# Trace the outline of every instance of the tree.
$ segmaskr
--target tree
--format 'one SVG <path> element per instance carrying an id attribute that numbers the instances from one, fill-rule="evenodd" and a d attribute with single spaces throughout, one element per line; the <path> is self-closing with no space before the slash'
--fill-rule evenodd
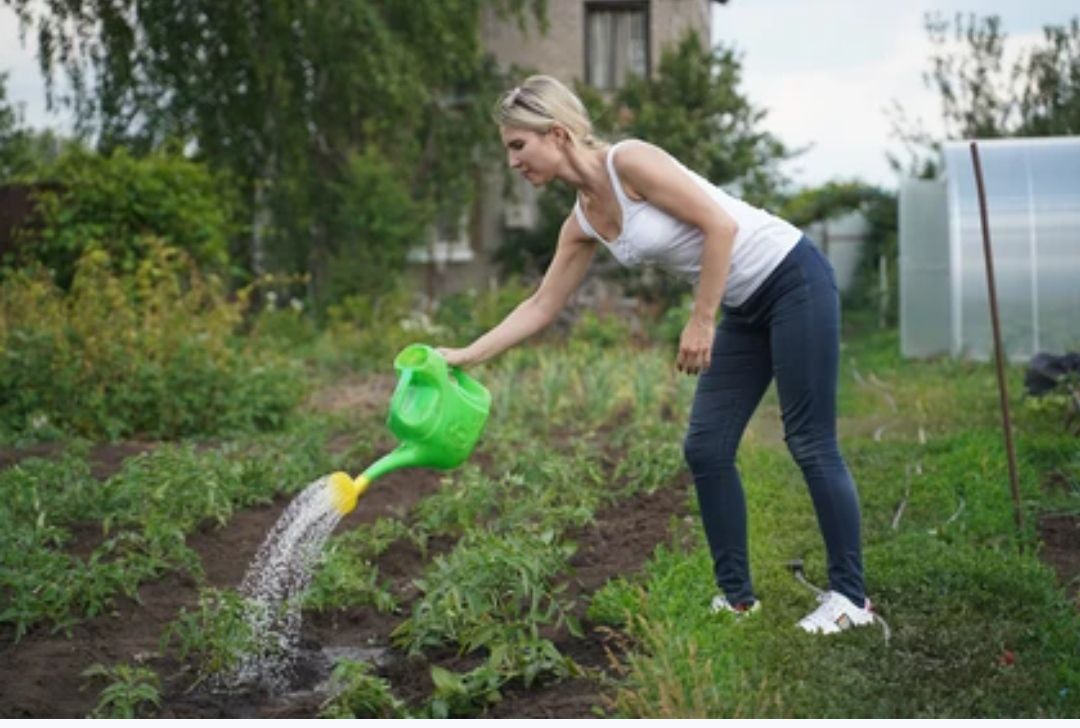
<path id="1" fill-rule="evenodd" d="M 1080 19 L 1074 18 L 1066 25 L 1045 25 L 1041 43 L 1018 54 L 1010 66 L 1006 61 L 1007 38 L 998 16 L 957 15 L 950 23 L 941 14 L 925 16 L 925 27 L 933 49 L 923 82 L 940 97 L 945 130 L 944 139 L 1012 137 L 1080 134 Z M 908 162 L 889 156 L 893 167 L 921 177 L 935 177 L 939 169 L 941 139 L 927 132 L 919 122 L 907 119 L 899 103 L 895 102 L 892 112 L 894 132 L 907 147 Z"/>
<path id="2" fill-rule="evenodd" d="M 484 56 L 479 39 L 480 15 L 489 8 L 525 23 L 530 16 L 542 24 L 546 0 L 329 0 L 320 3 L 297 0 L 72 0 L 42 4 L 26 0 L 2 0 L 16 9 L 24 27 L 36 30 L 52 105 L 52 78 L 60 68 L 69 76 L 73 92 L 64 102 L 75 108 L 80 130 L 106 149 L 122 144 L 146 152 L 171 139 L 183 140 L 214 167 L 228 169 L 243 185 L 252 222 L 251 267 L 322 268 L 314 264 L 336 247 L 330 237 L 340 205 L 347 204 L 339 189 L 354 175 L 353 160 L 372 147 L 396 169 L 415 199 L 430 211 L 464 205 L 474 192 L 473 150 L 479 144 L 492 142 L 486 111 L 501 84 L 493 64 Z M 382 240 L 360 240 L 360 252 L 377 249 Z"/>
<path id="3" fill-rule="evenodd" d="M 742 65 L 734 49 L 719 46 L 712 50 L 705 48 L 696 34 L 690 33 L 675 47 L 662 55 L 656 79 L 631 78 L 615 96 L 611 117 L 615 120 L 617 135 L 655 141 L 685 164 L 716 184 L 733 186 L 747 200 L 764 206 L 776 202 L 778 193 L 785 181 L 778 169 L 778 163 L 792 155 L 782 142 L 760 127 L 768 111 L 755 107 L 740 89 Z"/>

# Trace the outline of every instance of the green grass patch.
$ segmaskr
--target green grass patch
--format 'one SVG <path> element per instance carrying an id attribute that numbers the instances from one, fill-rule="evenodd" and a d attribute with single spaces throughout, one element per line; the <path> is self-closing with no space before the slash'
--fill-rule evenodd
<path id="1" fill-rule="evenodd" d="M 867 590 L 892 630 L 888 644 L 878 626 L 832 637 L 809 636 L 795 629 L 796 621 L 816 606 L 812 594 L 792 578 L 784 563 L 803 557 L 809 580 L 825 587 L 824 549 L 805 484 L 778 437 L 768 432 L 769 413 L 760 413 L 738 459 L 747 493 L 752 568 L 763 611 L 740 622 L 707 611 L 714 588 L 710 560 L 701 532 L 687 552 L 661 547 L 640 579 L 612 581 L 591 600 L 590 617 L 625 630 L 636 642 L 614 705 L 621 715 L 639 717 L 1064 717 L 1080 715 L 1080 614 L 1036 553 L 1035 516 L 1049 509 L 1076 509 L 1077 441 L 1039 407 L 1025 406 L 1018 368 L 1009 370 L 1026 531 L 1016 532 L 997 403 L 997 389 L 991 365 L 946 361 L 912 362 L 899 359 L 894 332 L 869 336 L 846 344 L 841 382 L 841 431 L 851 433 L 840 442 L 861 493 Z M 1058 472 L 1065 487 L 1046 488 L 1046 471 Z"/>

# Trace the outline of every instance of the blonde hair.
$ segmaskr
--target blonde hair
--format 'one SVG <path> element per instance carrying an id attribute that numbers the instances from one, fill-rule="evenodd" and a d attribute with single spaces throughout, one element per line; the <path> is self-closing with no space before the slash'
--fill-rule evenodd
<path id="1" fill-rule="evenodd" d="M 543 75 L 535 75 L 528 78 L 520 85 L 504 93 L 500 98 L 493 111 L 493 119 L 499 126 L 529 130 L 539 133 L 546 133 L 557 123 L 567 130 L 575 145 L 580 145 L 590 149 L 599 149 L 606 146 L 606 142 L 596 136 L 584 105 L 575 93 L 554 77 Z"/>

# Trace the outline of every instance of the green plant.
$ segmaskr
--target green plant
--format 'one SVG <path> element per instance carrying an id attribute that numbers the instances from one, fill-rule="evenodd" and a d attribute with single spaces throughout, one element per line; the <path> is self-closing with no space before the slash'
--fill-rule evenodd
<path id="1" fill-rule="evenodd" d="M 198 605 L 194 611 L 183 608 L 175 620 L 168 625 L 161 638 L 162 651 L 174 648 L 179 661 L 193 661 L 196 669 L 196 684 L 210 678 L 223 678 L 239 666 L 245 657 L 272 653 L 279 647 L 273 644 L 261 642 L 249 618 L 252 609 L 259 609 L 237 593 L 229 590 L 204 589 L 200 593 Z"/>
<path id="2" fill-rule="evenodd" d="M 519 533 L 499 535 L 476 532 L 467 535 L 449 555 L 438 558 L 417 584 L 425 595 L 414 605 L 412 615 L 395 630 L 392 636 L 398 644 L 415 654 L 424 648 L 457 643 L 466 653 L 485 646 L 491 649 L 500 644 L 518 642 L 527 635 L 537 639 L 540 626 L 566 624 L 574 631 L 580 631 L 566 603 L 559 596 L 565 587 L 552 585 L 552 578 L 564 568 L 572 547 L 556 541 L 551 533 L 538 535 Z"/>
<path id="3" fill-rule="evenodd" d="M 432 666 L 431 674 L 434 685 L 434 693 L 428 704 L 428 711 L 434 719 L 472 715 L 478 710 L 501 699 L 500 689 L 509 679 L 489 661 L 472 670 L 463 674 L 456 673 L 437 666 Z"/>
<path id="4" fill-rule="evenodd" d="M 405 704 L 394 696 L 387 681 L 381 678 L 371 675 L 372 668 L 369 664 L 347 660 L 341 660 L 335 665 L 330 678 L 330 697 L 321 704 L 319 716 L 325 718 L 376 718 L 381 719 L 409 717 Z"/>
<path id="5" fill-rule="evenodd" d="M 642 612 L 646 596 L 644 590 L 639 586 L 619 577 L 610 580 L 590 598 L 587 614 L 588 619 L 596 623 L 622 628 L 628 626 L 634 614 Z"/>
<path id="6" fill-rule="evenodd" d="M 230 301 L 219 279 L 203 277 L 180 250 L 152 244 L 133 272 L 121 275 L 112 272 L 112 260 L 101 250 L 90 251 L 79 260 L 70 292 L 61 290 L 42 269 L 21 270 L 0 282 L 0 435 L 31 435 L 47 425 L 66 434 L 105 440 L 134 435 L 163 438 L 280 429 L 302 393 L 297 364 L 274 352 L 250 350 L 235 334 L 245 308 L 244 297 Z"/>
<path id="7" fill-rule="evenodd" d="M 397 601 L 386 583 L 379 584 L 379 569 L 372 561 L 399 539 L 414 539 L 414 535 L 403 522 L 393 519 L 379 518 L 373 525 L 359 527 L 332 538 L 324 548 L 322 559 L 304 599 L 305 608 L 323 610 L 348 606 L 371 605 L 381 612 L 394 612 L 398 607 Z"/>
<path id="8" fill-rule="evenodd" d="M 68 288 L 74 277 L 77 262 L 91 249 L 107 252 L 112 273 L 134 273 L 142 261 L 154 256 L 154 248 L 159 242 L 186 252 L 206 273 L 227 271 L 229 238 L 238 230 L 235 220 L 236 193 L 223 178 L 215 176 L 203 165 L 180 156 L 161 152 L 137 159 L 122 147 L 105 156 L 75 147 L 41 173 L 44 180 L 56 180 L 57 187 L 45 187 L 37 196 L 36 213 L 39 219 L 31 238 L 22 248 L 25 255 L 53 270 L 61 287 Z"/>
<path id="9" fill-rule="evenodd" d="M 110 667 L 97 663 L 82 672 L 82 676 L 88 678 L 101 678 L 110 683 L 101 691 L 98 702 L 90 717 L 101 718 L 128 718 L 145 717 L 148 706 L 158 707 L 161 701 L 160 690 L 160 680 L 156 672 L 146 667 L 135 667 L 125 664 L 118 664 Z"/>

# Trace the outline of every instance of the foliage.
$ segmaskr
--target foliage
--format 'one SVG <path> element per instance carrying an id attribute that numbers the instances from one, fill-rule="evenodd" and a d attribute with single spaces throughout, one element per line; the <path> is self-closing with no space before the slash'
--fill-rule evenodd
<path id="1" fill-rule="evenodd" d="M 73 451 L 57 461 L 30 458 L 0 472 L 0 532 L 6 535 L 0 542 L 0 623 L 12 624 L 16 641 L 33 625 L 44 623 L 65 630 L 82 619 L 108 612 L 118 594 L 134 597 L 140 584 L 170 570 L 185 570 L 199 577 L 202 568 L 195 553 L 185 543 L 186 535 L 209 521 L 224 525 L 236 509 L 267 501 L 277 492 L 287 492 L 304 484 L 311 473 L 329 470 L 324 453 L 326 434 L 318 427 L 309 427 L 236 445 L 225 444 L 220 450 L 200 453 L 191 447 L 161 447 L 151 453 L 126 460 L 120 472 L 103 482 L 91 478 L 85 452 Z M 94 531 L 83 537 L 92 539 L 85 558 L 71 552 L 75 524 L 99 525 L 100 543 L 93 544 Z"/>
<path id="2" fill-rule="evenodd" d="M 561 589 L 551 585 L 551 578 L 565 567 L 570 549 L 552 538 L 527 534 L 499 536 L 476 532 L 465 537 L 464 544 L 445 557 L 437 557 L 434 565 L 417 584 L 425 595 L 414 607 L 412 615 L 395 630 L 394 639 L 413 654 L 426 647 L 457 643 L 466 653 L 482 647 L 515 642 L 528 635 L 535 639 L 540 625 L 564 623 L 568 619 L 567 608 L 558 595 Z"/>
<path id="3" fill-rule="evenodd" d="M 73 435 L 110 439 L 135 435 L 160 438 L 278 429 L 301 394 L 296 368 L 281 356 L 250 350 L 233 336 L 244 309 L 244 300 L 229 301 L 218 278 L 201 276 L 187 257 L 175 249 L 152 243 L 131 275 L 115 275 L 111 258 L 102 250 L 88 251 L 80 261 L 69 293 L 59 288 L 38 268 L 15 271 L 0 283 L 0 427 L 5 433 L 32 437 L 46 427 Z"/>
<path id="4" fill-rule="evenodd" d="M 939 14 L 926 14 L 925 28 L 933 49 L 924 81 L 940 98 L 946 139 L 1073 135 L 1080 133 L 1080 18 L 1075 17 L 1065 24 L 1044 26 L 1041 43 L 1016 55 L 1010 66 L 1006 59 L 1007 35 L 1003 29 L 1000 16 L 956 15 L 951 22 Z M 915 121 L 907 118 L 898 104 L 894 104 L 892 114 L 895 133 L 906 146 L 908 160 L 889 157 L 893 166 L 920 177 L 935 177 L 940 171 L 940 139 L 934 138 Z"/>
<path id="5" fill-rule="evenodd" d="M 260 273 L 269 260 L 310 262 L 348 254 L 383 266 L 394 258 L 382 252 L 387 242 L 375 236 L 338 241 L 342 218 L 359 203 L 355 195 L 339 191 L 356 179 L 353 152 L 376 149 L 423 208 L 456 213 L 470 201 L 476 184 L 474 148 L 494 144 L 487 112 L 504 80 L 483 51 L 478 31 L 485 12 L 545 25 L 545 0 L 422 0 L 394 4 L 379 0 L 308 4 L 282 0 L 230 3 L 199 0 L 178 5 L 171 0 L 140 0 L 136 13 L 128 0 L 40 4 L 25 0 L 8 0 L 25 27 L 38 31 L 40 61 L 49 84 L 62 67 L 71 82 L 71 99 L 84 134 L 96 133 L 103 148 L 126 145 L 143 152 L 175 139 L 191 143 L 212 168 L 229 171 L 239 182 L 253 226 L 248 266 Z M 407 228 L 406 218 L 388 218 L 395 227 Z M 312 286 L 321 291 L 325 281 L 316 277 Z M 372 280 L 389 271 L 370 272 Z"/>
<path id="6" fill-rule="evenodd" d="M 332 538 L 325 547 L 320 565 L 305 595 L 304 608 L 319 610 L 361 605 L 371 605 L 381 612 L 392 612 L 398 608 L 397 601 L 386 584 L 379 584 L 379 568 L 372 562 L 400 539 L 413 539 L 417 537 L 402 521 L 380 518 L 372 525 L 359 527 Z"/>
<path id="7" fill-rule="evenodd" d="M 387 682 L 383 679 L 370 674 L 372 669 L 370 664 L 341 659 L 334 667 L 330 680 L 330 691 L 332 695 L 320 707 L 320 718 L 373 718 L 384 719 L 409 717 L 405 705 L 393 695 Z"/>
<path id="8" fill-rule="evenodd" d="M 156 707 L 160 705 L 160 679 L 154 671 L 145 667 L 135 667 L 125 664 L 119 664 L 109 667 L 98 662 L 83 671 L 82 676 L 89 678 L 101 678 L 110 682 L 100 693 L 99 701 L 89 717 L 102 718 L 120 718 L 127 719 L 139 717 L 144 711 L 145 703 Z"/>
<path id="9" fill-rule="evenodd" d="M 207 679 L 223 677 L 239 666 L 245 656 L 273 651 L 276 646 L 262 642 L 248 618 L 249 602 L 235 592 L 228 590 L 204 589 L 200 594 L 197 608 L 193 610 L 182 608 L 176 619 L 167 626 L 161 638 L 162 651 L 173 647 L 179 660 L 193 662 L 198 676 L 197 683 Z"/>
<path id="10" fill-rule="evenodd" d="M 697 35 L 690 33 L 677 46 L 662 54 L 656 79 L 632 78 L 617 92 L 614 102 L 617 135 L 640 138 L 658 143 L 683 163 L 717 185 L 734 185 L 742 197 L 755 204 L 766 205 L 776 201 L 775 194 L 784 184 L 776 165 L 791 154 L 781 142 L 760 126 L 768 112 L 757 108 L 740 92 L 741 62 L 733 49 L 720 46 L 709 51 Z"/>
<path id="11" fill-rule="evenodd" d="M 318 293 L 324 302 L 337 301 L 349 295 L 378 295 L 392 290 L 396 281 L 394 273 L 403 270 L 407 250 L 420 241 L 431 216 L 424 203 L 414 201 L 408 181 L 403 179 L 399 168 L 373 147 L 352 156 L 340 179 L 333 180 L 320 203 L 328 205 L 325 215 L 327 229 L 326 244 L 315 253 L 315 276 L 326 283 Z M 306 261 L 297 261 L 296 267 L 303 270 Z"/>
<path id="12" fill-rule="evenodd" d="M 434 324 L 445 327 L 449 336 L 461 341 L 472 341 L 495 326 L 518 305 L 533 292 L 518 276 L 512 276 L 497 286 L 480 291 L 473 289 L 443 297 L 438 303 L 438 307 L 434 315 Z"/>
<path id="13" fill-rule="evenodd" d="M 7 72 L 0 72 L 0 185 L 30 171 L 33 166 L 32 144 L 33 134 L 23 126 L 22 110 L 7 103 Z"/>
<path id="14" fill-rule="evenodd" d="M 56 281 L 65 289 L 71 285 L 77 261 L 92 249 L 107 252 L 114 273 L 131 275 L 161 244 L 184 251 L 205 273 L 222 273 L 227 271 L 229 238 L 236 232 L 233 194 L 225 180 L 210 173 L 205 166 L 166 151 L 137 159 L 121 148 L 108 155 L 97 155 L 76 147 L 67 151 L 53 164 L 39 172 L 34 221 L 21 250 L 23 261 L 36 260 L 54 272 Z"/>
<path id="15" fill-rule="evenodd" d="M 466 674 L 458 674 L 437 666 L 432 666 L 431 673 L 435 689 L 428 707 L 431 717 L 437 719 L 473 715 L 479 710 L 501 699 L 499 691 L 508 678 L 489 662 L 485 663 Z"/>
<path id="16" fill-rule="evenodd" d="M 805 227 L 813 222 L 824 221 L 849 211 L 857 211 L 865 217 L 869 228 L 854 276 L 854 285 L 845 295 L 845 303 L 849 308 L 869 310 L 884 308 L 886 314 L 882 322 L 887 326 L 895 325 L 898 318 L 898 211 L 896 195 L 883 189 L 855 182 L 829 182 L 819 187 L 806 189 L 786 198 L 780 212 L 782 217 L 798 227 Z M 888 269 L 888 299 L 882 305 L 878 266 L 880 257 L 886 258 Z M 823 245 L 824 241 L 818 240 L 817 245 Z"/>

